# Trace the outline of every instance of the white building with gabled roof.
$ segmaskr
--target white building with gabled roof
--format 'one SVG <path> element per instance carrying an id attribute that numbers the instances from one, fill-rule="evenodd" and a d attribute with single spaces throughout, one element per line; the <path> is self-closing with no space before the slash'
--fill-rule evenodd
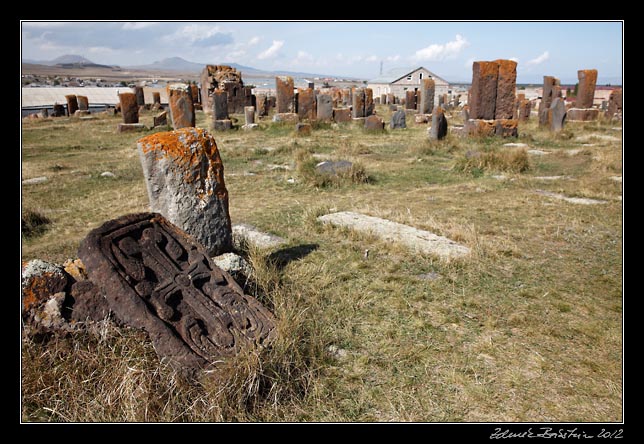
<path id="1" fill-rule="evenodd" d="M 435 83 L 435 97 L 449 92 L 450 86 L 447 81 L 423 67 L 414 68 L 406 67 L 392 69 L 383 75 L 367 82 L 367 87 L 372 89 L 374 97 L 378 97 L 382 94 L 387 94 L 391 93 L 400 98 L 405 98 L 407 90 L 418 90 L 423 79 L 428 78 L 432 78 Z"/>

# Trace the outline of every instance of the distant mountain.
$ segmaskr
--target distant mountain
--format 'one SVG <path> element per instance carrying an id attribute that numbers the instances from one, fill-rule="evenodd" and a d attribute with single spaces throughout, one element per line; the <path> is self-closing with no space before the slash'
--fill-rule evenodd
<path id="1" fill-rule="evenodd" d="M 188 61 L 180 57 L 171 57 L 145 65 L 126 66 L 131 69 L 166 71 L 168 70 L 173 71 L 200 72 L 205 65 Z"/>
<path id="2" fill-rule="evenodd" d="M 78 55 L 63 55 L 56 58 L 47 63 L 53 65 L 62 64 L 81 64 L 96 65 L 96 63 L 82 56 Z"/>

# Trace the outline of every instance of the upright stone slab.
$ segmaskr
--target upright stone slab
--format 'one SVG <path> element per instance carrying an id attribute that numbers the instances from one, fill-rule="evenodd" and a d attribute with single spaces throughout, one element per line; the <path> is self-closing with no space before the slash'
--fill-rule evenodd
<path id="1" fill-rule="evenodd" d="M 258 117 L 268 116 L 269 109 L 268 104 L 267 95 L 265 94 L 258 94 L 256 97 L 256 113 Z"/>
<path id="2" fill-rule="evenodd" d="M 314 90 L 310 88 L 298 88 L 298 92 L 297 113 L 300 119 L 303 120 L 305 119 L 312 120 L 315 118 L 315 97 Z"/>
<path id="3" fill-rule="evenodd" d="M 88 97 L 80 95 L 76 95 L 78 104 L 78 109 L 81 111 L 88 111 L 89 109 Z"/>
<path id="4" fill-rule="evenodd" d="M 135 86 L 135 92 L 137 104 L 138 107 L 145 106 L 145 102 L 144 91 L 143 87 L 139 86 Z"/>
<path id="5" fill-rule="evenodd" d="M 618 88 L 613 90 L 610 94 L 607 108 L 606 112 L 606 116 L 610 118 L 617 116 L 622 116 L 622 88 Z"/>
<path id="6" fill-rule="evenodd" d="M 211 256 L 218 255 L 230 251 L 232 247 L 231 223 L 229 213 L 228 194 L 224 181 L 224 169 L 215 140 L 205 129 L 187 127 L 173 131 L 157 133 L 140 139 L 137 146 L 145 178 L 151 210 L 162 214 L 170 221 L 193 236 L 203 245 Z"/>
<path id="7" fill-rule="evenodd" d="M 190 90 L 192 98 L 193 104 L 201 103 L 200 102 L 200 98 L 199 87 L 195 84 L 191 84 L 190 86 Z"/>
<path id="8" fill-rule="evenodd" d="M 495 62 L 479 61 L 473 63 L 473 72 L 472 85 L 470 91 L 470 95 L 471 99 L 469 103 L 470 109 L 470 117 L 473 119 L 482 119 L 489 120 L 495 118 L 497 88 L 499 73 L 499 64 Z"/>
<path id="9" fill-rule="evenodd" d="M 517 120 L 525 122 L 529 121 L 531 113 L 532 103 L 529 99 L 521 99 L 518 105 L 517 116 Z"/>
<path id="10" fill-rule="evenodd" d="M 214 120 L 225 120 L 229 118 L 228 109 L 228 103 L 227 92 L 219 90 L 215 90 L 211 96 L 211 98 L 213 105 L 213 116 Z"/>
<path id="11" fill-rule="evenodd" d="M 169 84 L 166 90 L 168 90 L 169 106 L 173 129 L 177 129 L 195 126 L 195 112 L 191 89 L 189 85 L 181 83 Z"/>
<path id="12" fill-rule="evenodd" d="M 408 90 L 407 92 L 406 90 L 405 105 L 405 109 L 411 110 L 415 110 L 416 108 L 416 94 L 414 90 Z"/>
<path id="13" fill-rule="evenodd" d="M 67 111 L 69 116 L 73 116 L 74 114 L 78 109 L 78 103 L 76 95 L 66 95 L 65 98 L 67 102 Z"/>
<path id="14" fill-rule="evenodd" d="M 152 93 L 153 97 L 153 105 L 161 105 L 161 97 L 159 92 L 154 92 Z"/>
<path id="15" fill-rule="evenodd" d="M 495 131 L 495 135 L 503 137 L 518 137 L 518 120 L 514 119 L 494 119 Z"/>
<path id="16" fill-rule="evenodd" d="M 165 126 L 167 125 L 167 111 L 164 111 L 159 114 L 153 117 L 153 125 L 154 127 Z"/>
<path id="17" fill-rule="evenodd" d="M 499 66 L 498 75 L 496 98 L 495 113 L 494 117 L 497 119 L 512 119 L 513 115 L 516 91 L 517 62 L 510 60 L 496 60 Z"/>
<path id="18" fill-rule="evenodd" d="M 65 116 L 65 106 L 61 104 L 55 103 L 53 106 L 53 110 L 51 116 L 54 117 L 61 117 Z"/>
<path id="19" fill-rule="evenodd" d="M 575 108 L 592 108 L 593 106 L 597 77 L 598 74 L 596 69 L 588 69 L 586 70 L 579 70 L 578 73 L 579 84 Z"/>
<path id="20" fill-rule="evenodd" d="M 430 130 L 429 137 L 432 140 L 442 140 L 447 134 L 448 125 L 446 117 L 445 117 L 443 108 L 437 105 L 432 112 L 432 125 Z"/>
<path id="21" fill-rule="evenodd" d="M 560 93 L 560 80 L 552 76 L 544 76 L 544 80 L 541 101 L 538 109 L 539 121 L 540 126 L 550 126 L 549 113 L 550 106 L 554 98 L 558 97 Z"/>
<path id="22" fill-rule="evenodd" d="M 419 114 L 427 114 L 431 113 L 434 107 L 435 83 L 433 79 L 429 78 L 424 78 L 421 83 L 420 96 L 419 110 Z"/>
<path id="23" fill-rule="evenodd" d="M 360 118 L 365 117 L 365 104 L 366 96 L 364 88 L 353 88 L 352 91 L 352 118 Z"/>
<path id="24" fill-rule="evenodd" d="M 128 124 L 134 124 L 139 122 L 139 117 L 138 106 L 136 100 L 136 94 L 129 92 L 124 93 L 119 93 L 119 102 L 121 107 L 121 111 L 123 119 L 123 123 Z"/>
<path id="25" fill-rule="evenodd" d="M 346 107 L 351 106 L 352 104 L 352 98 L 351 89 L 346 88 L 341 90 L 341 95 L 342 99 L 341 100 L 341 104 Z"/>
<path id="26" fill-rule="evenodd" d="M 387 94 L 381 94 L 380 97 L 380 104 L 382 105 L 386 105 L 388 103 L 387 100 Z"/>
<path id="27" fill-rule="evenodd" d="M 469 105 L 464 105 L 461 112 L 461 116 L 463 120 L 463 122 L 467 122 L 470 118 L 470 111 L 469 113 L 470 108 Z"/>
<path id="28" fill-rule="evenodd" d="M 393 129 L 402 129 L 406 128 L 406 114 L 404 110 L 396 110 L 392 115 L 390 123 L 390 128 Z"/>
<path id="29" fill-rule="evenodd" d="M 245 295 L 229 274 L 215 265 L 209 257 L 210 253 L 193 238 L 158 213 L 130 214 L 107 222 L 87 235 L 79 247 L 78 255 L 86 266 L 90 281 L 96 285 L 116 317 L 125 325 L 146 330 L 159 357 L 190 376 L 198 376 L 199 370 L 212 369 L 215 362 L 238 353 L 244 348 L 267 344 L 274 338 L 276 321 L 272 313 L 251 296 Z"/>
<path id="30" fill-rule="evenodd" d="M 333 111 L 333 118 L 334 122 L 338 123 L 342 123 L 351 122 L 352 119 L 351 114 L 351 110 L 348 108 L 334 108 Z"/>
<path id="31" fill-rule="evenodd" d="M 396 98 L 394 94 L 392 93 L 388 93 L 387 96 L 387 104 L 392 105 L 396 104 Z"/>
<path id="32" fill-rule="evenodd" d="M 329 121 L 333 119 L 333 99 L 331 95 L 327 94 L 319 94 L 317 97 L 317 121 Z"/>
<path id="33" fill-rule="evenodd" d="M 255 122 L 255 108 L 252 106 L 248 106 L 244 108 L 245 120 L 246 125 L 250 124 L 254 124 Z"/>
<path id="34" fill-rule="evenodd" d="M 291 113 L 295 112 L 294 101 L 294 82 L 292 77 L 288 76 L 277 76 L 275 80 L 276 82 L 277 108 L 277 113 Z"/>
<path id="35" fill-rule="evenodd" d="M 375 105 L 374 106 L 373 90 L 370 88 L 365 88 L 365 117 L 372 115 L 374 113 Z"/>
<path id="36" fill-rule="evenodd" d="M 552 102 L 550 107 L 548 111 L 548 121 L 550 130 L 554 132 L 558 132 L 562 130 L 564 126 L 566 118 L 566 108 L 564 100 L 558 97 L 552 100 Z"/>

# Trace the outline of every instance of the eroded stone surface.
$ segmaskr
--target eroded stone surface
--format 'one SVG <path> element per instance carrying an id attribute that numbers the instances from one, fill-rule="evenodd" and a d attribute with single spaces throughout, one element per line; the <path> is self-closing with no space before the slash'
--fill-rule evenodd
<path id="1" fill-rule="evenodd" d="M 89 109 L 89 105 L 88 98 L 87 96 L 77 95 L 78 109 L 81 111 L 88 111 Z"/>
<path id="2" fill-rule="evenodd" d="M 419 113 L 422 114 L 427 114 L 431 113 L 434 107 L 435 83 L 433 79 L 426 79 L 422 79 L 420 92 Z"/>
<path id="3" fill-rule="evenodd" d="M 513 119 L 516 88 L 517 66 L 517 62 L 510 60 L 497 60 L 499 67 L 496 97 L 495 114 L 495 119 Z"/>
<path id="4" fill-rule="evenodd" d="M 386 241 L 402 243 L 409 248 L 418 252 L 436 256 L 442 259 L 450 260 L 470 255 L 470 249 L 451 240 L 433 233 L 384 219 L 353 212 L 339 212 L 318 217 L 319 221 L 337 226 L 347 227 L 357 231 L 373 234 Z"/>
<path id="5" fill-rule="evenodd" d="M 383 119 L 376 115 L 371 115 L 367 117 L 366 116 L 364 126 L 365 130 L 370 131 L 380 131 L 384 130 L 385 123 Z"/>
<path id="6" fill-rule="evenodd" d="M 351 115 L 351 110 L 348 108 L 334 108 L 333 111 L 333 118 L 334 122 L 339 123 L 343 123 L 350 122 L 352 118 Z"/>
<path id="7" fill-rule="evenodd" d="M 448 125 L 447 120 L 445 116 L 443 108 L 437 105 L 433 110 L 432 115 L 432 122 L 431 127 L 429 133 L 429 138 L 432 140 L 441 140 L 447 135 Z"/>
<path id="8" fill-rule="evenodd" d="M 234 243 L 238 246 L 245 242 L 257 248 L 263 249 L 268 248 L 274 248 L 283 245 L 287 241 L 280 237 L 260 231 L 254 226 L 247 224 L 237 224 L 232 227 Z"/>
<path id="9" fill-rule="evenodd" d="M 228 274 L 214 265 L 203 247 L 187 234 L 156 213 L 141 213 L 114 219 L 91 231 L 79 246 L 79 256 L 87 267 L 90 279 L 100 290 L 117 318 L 127 325 L 146 330 L 158 355 L 182 369 L 195 370 L 207 367 L 219 358 L 234 355 L 243 347 L 255 344 L 266 344 L 275 335 L 275 320 L 273 315 L 254 298 L 243 294 L 242 290 Z"/>
<path id="10" fill-rule="evenodd" d="M 166 126 L 167 124 L 167 111 L 164 111 L 159 114 L 158 115 L 153 117 L 153 126 L 155 127 L 162 126 Z"/>
<path id="11" fill-rule="evenodd" d="M 161 213 L 171 222 L 187 232 L 203 245 L 212 256 L 229 251 L 232 247 L 232 237 L 228 201 L 228 194 L 224 181 L 224 167 L 214 138 L 206 130 L 198 128 L 184 128 L 174 131 L 157 133 L 140 139 L 137 146 L 145 178 L 152 211 Z"/>
<path id="12" fill-rule="evenodd" d="M 73 116 L 75 112 L 79 109 L 76 95 L 66 95 L 65 98 L 67 102 L 67 111 L 69 116 Z"/>
<path id="13" fill-rule="evenodd" d="M 292 77 L 288 76 L 277 76 L 275 80 L 276 81 L 277 113 L 292 113 L 295 111 L 294 102 L 294 82 Z"/>
<path id="14" fill-rule="evenodd" d="M 541 190 L 536 190 L 537 193 L 545 196 L 575 204 L 588 205 L 604 204 L 608 201 L 587 198 L 571 197 L 566 196 L 562 194 Z"/>
<path id="15" fill-rule="evenodd" d="M 134 93 L 125 92 L 127 93 L 120 93 L 119 98 L 120 106 L 123 119 L 123 123 L 130 124 L 135 124 L 139 122 L 139 114 L 136 96 Z"/>
<path id="16" fill-rule="evenodd" d="M 406 128 L 406 114 L 404 110 L 396 110 L 392 115 L 390 123 L 390 128 L 393 129 L 401 129 Z"/>
<path id="17" fill-rule="evenodd" d="M 591 108 L 593 105 L 596 85 L 598 73 L 596 69 L 587 69 L 583 70 L 579 70 L 578 73 L 579 84 L 577 96 L 575 104 L 575 108 Z"/>
<path id="18" fill-rule="evenodd" d="M 490 120 L 495 118 L 495 113 L 497 90 L 497 86 L 499 74 L 499 64 L 495 62 L 481 61 L 473 62 L 473 70 L 472 85 L 470 91 L 471 100 L 468 103 L 470 107 L 470 119 L 476 119 Z"/>
<path id="19" fill-rule="evenodd" d="M 171 115 L 172 125 L 175 130 L 182 128 L 195 126 L 195 110 L 190 85 L 178 83 L 168 85 L 167 89 L 168 93 L 170 114 Z"/>
<path id="20" fill-rule="evenodd" d="M 317 97 L 317 120 L 322 121 L 328 121 L 332 120 L 333 116 L 333 100 L 331 95 L 327 94 L 319 94 Z"/>
<path id="21" fill-rule="evenodd" d="M 297 112 L 299 119 L 304 119 L 313 120 L 315 117 L 315 97 L 314 90 L 310 88 L 298 88 Z"/>

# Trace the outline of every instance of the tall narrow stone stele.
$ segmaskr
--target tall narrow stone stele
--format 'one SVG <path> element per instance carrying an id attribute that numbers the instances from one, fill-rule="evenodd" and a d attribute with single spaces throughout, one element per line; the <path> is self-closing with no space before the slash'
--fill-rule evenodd
<path id="1" fill-rule="evenodd" d="M 89 109 L 89 105 L 88 98 L 87 96 L 77 95 L 77 99 L 79 110 L 84 111 L 88 111 Z"/>
<path id="2" fill-rule="evenodd" d="M 365 117 L 365 104 L 366 96 L 364 88 L 353 88 L 352 91 L 352 118 L 360 118 Z"/>
<path id="3" fill-rule="evenodd" d="M 560 94 L 560 80 L 552 76 L 544 76 L 542 95 L 541 101 L 538 108 L 539 124 L 541 126 L 549 126 L 548 111 L 553 100 L 555 98 Z"/>
<path id="4" fill-rule="evenodd" d="M 494 115 L 496 119 L 513 119 L 516 90 L 517 62 L 510 60 L 496 60 L 499 66 L 496 97 L 495 110 Z"/>
<path id="5" fill-rule="evenodd" d="M 405 109 L 411 110 L 415 110 L 416 108 L 416 92 L 413 90 L 408 90 L 407 92 L 406 90 L 405 105 Z"/>
<path id="6" fill-rule="evenodd" d="M 327 94 L 319 94 L 317 97 L 317 120 L 322 121 L 329 121 L 333 119 L 333 99 L 331 95 Z"/>
<path id="7" fill-rule="evenodd" d="M 592 108 L 593 104 L 598 73 L 596 69 L 587 69 L 585 70 L 579 70 L 578 73 L 579 84 L 575 108 Z"/>
<path id="8" fill-rule="evenodd" d="M 446 117 L 445 117 L 443 108 L 437 105 L 432 112 L 432 122 L 429 134 L 429 138 L 432 140 L 442 140 L 447 134 L 448 125 Z"/>
<path id="9" fill-rule="evenodd" d="M 373 115 L 375 107 L 373 95 L 373 90 L 370 88 L 365 88 L 365 117 L 369 117 L 367 116 Z"/>
<path id="10" fill-rule="evenodd" d="M 472 85 L 470 91 L 470 119 L 481 119 L 490 120 L 495 118 L 497 87 L 499 75 L 499 64 L 496 62 L 478 61 L 473 63 L 473 72 Z"/>
<path id="11" fill-rule="evenodd" d="M 143 87 L 139 86 L 136 86 L 135 89 L 136 98 L 137 102 L 137 106 L 145 106 L 145 100 L 144 91 Z"/>
<path id="12" fill-rule="evenodd" d="M 123 119 L 123 123 L 128 124 L 135 124 L 139 122 L 139 118 L 138 107 L 135 93 L 127 92 L 125 93 L 119 93 L 119 100 Z"/>
<path id="13" fill-rule="evenodd" d="M 297 113 L 301 121 L 302 120 L 307 119 L 312 121 L 315 117 L 315 97 L 314 90 L 310 88 L 298 88 L 298 98 Z"/>
<path id="14" fill-rule="evenodd" d="M 191 89 L 189 85 L 181 83 L 169 84 L 166 91 L 168 91 L 169 105 L 173 128 L 176 129 L 195 126 L 195 112 Z"/>
<path id="15" fill-rule="evenodd" d="M 151 210 L 160 213 L 170 221 L 193 236 L 199 242 L 204 245 L 212 257 L 232 250 L 232 236 L 229 212 L 228 194 L 224 180 L 224 167 L 214 138 L 205 129 L 187 127 L 174 131 L 157 133 L 140 139 L 137 146 L 146 182 Z"/>
<path id="16" fill-rule="evenodd" d="M 67 109 L 69 116 L 73 116 L 75 112 L 79 109 L 78 107 L 78 103 L 76 95 L 66 95 L 65 98 L 67 102 Z"/>
<path id="17" fill-rule="evenodd" d="M 559 132 L 563 129 L 567 114 L 565 104 L 563 99 L 557 96 L 552 102 L 548 111 L 548 121 L 550 130 L 554 132 Z"/>
<path id="18" fill-rule="evenodd" d="M 429 78 L 426 78 L 422 80 L 420 92 L 419 114 L 427 114 L 431 113 L 434 107 L 435 83 L 433 79 Z"/>
<path id="19" fill-rule="evenodd" d="M 294 103 L 294 82 L 292 77 L 288 76 L 276 76 L 276 79 L 277 113 L 291 113 L 295 112 Z"/>

